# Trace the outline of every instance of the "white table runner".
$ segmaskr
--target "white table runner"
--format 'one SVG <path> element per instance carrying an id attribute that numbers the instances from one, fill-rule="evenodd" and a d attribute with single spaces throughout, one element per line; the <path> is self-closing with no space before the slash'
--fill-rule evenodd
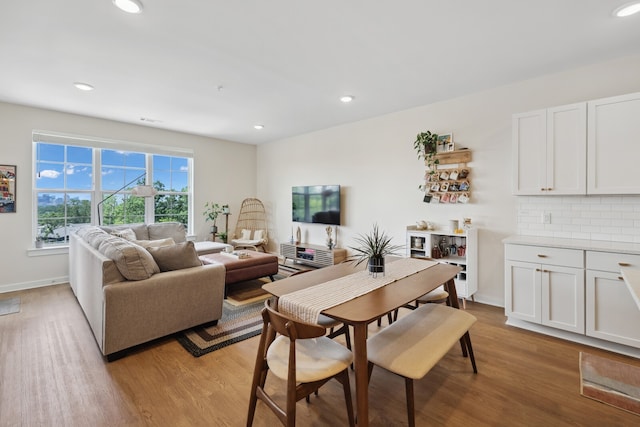
<path id="1" fill-rule="evenodd" d="M 405 258 L 386 264 L 385 275 L 378 274 L 376 278 L 370 275 L 367 269 L 352 274 L 281 296 L 278 302 L 278 310 L 288 316 L 300 319 L 307 323 L 317 324 L 319 315 L 322 311 L 363 295 L 377 289 L 426 269 L 437 264 L 437 262 L 412 258 Z"/>

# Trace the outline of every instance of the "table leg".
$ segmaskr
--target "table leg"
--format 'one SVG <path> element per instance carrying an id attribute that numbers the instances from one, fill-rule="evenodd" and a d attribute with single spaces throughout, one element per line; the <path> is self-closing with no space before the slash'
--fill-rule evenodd
<path id="1" fill-rule="evenodd" d="M 359 324 L 354 324 L 354 365 L 356 385 L 356 405 L 357 425 L 365 427 L 369 425 L 368 412 L 368 362 L 366 342 L 367 338 L 367 324 Z"/>

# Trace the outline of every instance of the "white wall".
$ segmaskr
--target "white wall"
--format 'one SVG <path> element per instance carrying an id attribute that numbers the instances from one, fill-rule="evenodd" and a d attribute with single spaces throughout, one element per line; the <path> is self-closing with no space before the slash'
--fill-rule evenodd
<path id="1" fill-rule="evenodd" d="M 0 103 L 0 164 L 17 165 L 17 182 L 16 213 L 0 214 L 1 243 L 0 248 L 0 292 L 46 285 L 68 280 L 68 257 L 66 253 L 46 256 L 32 256 L 44 252 L 28 251 L 33 248 L 32 235 L 32 212 L 35 207 L 32 195 L 32 133 L 34 129 L 140 143 L 176 147 L 187 147 L 194 150 L 194 230 L 200 241 L 210 237 L 202 212 L 206 201 L 229 203 L 232 214 L 230 221 L 230 230 L 234 226 L 242 199 L 256 196 L 256 146 L 242 144 L 110 121 L 4 103 Z M 238 173 L 238 166 L 241 162 L 241 173 Z"/>
<path id="2" fill-rule="evenodd" d="M 310 184 L 341 184 L 343 191 L 343 223 L 338 232 L 338 247 L 350 246 L 354 233 L 365 233 L 375 221 L 393 237 L 396 244 L 404 244 L 406 226 L 424 218 L 446 228 L 447 220 L 470 217 L 479 229 L 479 289 L 476 300 L 503 306 L 503 238 L 518 232 L 518 212 L 523 210 L 516 197 L 511 195 L 511 114 L 519 112 L 640 91 L 640 55 L 623 58 L 513 84 L 438 103 L 277 141 L 258 147 L 258 195 L 265 203 L 270 216 L 270 250 L 278 251 L 279 243 L 288 240 L 292 227 L 290 207 L 292 186 Z M 453 132 L 455 142 L 472 150 L 474 159 L 471 165 L 472 203 L 465 205 L 431 205 L 422 202 L 422 195 L 417 188 L 424 174 L 424 166 L 417 158 L 412 146 L 416 133 L 427 130 L 442 133 Z M 324 226 L 301 224 L 304 242 L 324 244 Z M 352 106 L 336 105 L 336 108 L 357 108 L 358 97 Z"/>

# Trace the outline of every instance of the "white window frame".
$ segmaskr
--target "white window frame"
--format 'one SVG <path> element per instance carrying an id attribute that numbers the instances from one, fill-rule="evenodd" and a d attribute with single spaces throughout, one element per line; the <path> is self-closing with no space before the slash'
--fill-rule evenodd
<path id="1" fill-rule="evenodd" d="M 188 158 L 188 170 L 187 177 L 189 189 L 188 194 L 188 228 L 187 233 L 191 234 L 194 227 L 194 184 L 193 180 L 194 154 L 192 149 L 107 139 L 89 136 L 74 135 L 40 130 L 32 130 L 32 169 L 35 177 L 37 156 L 35 148 L 37 143 L 46 143 L 86 147 L 95 149 L 93 157 L 93 169 L 92 190 L 88 190 L 94 195 L 91 199 L 91 222 L 94 226 L 98 223 L 97 212 L 97 204 L 102 195 L 101 184 L 101 149 L 132 151 L 146 153 L 146 169 L 148 178 L 153 175 L 153 169 L 152 155 L 162 155 Z M 38 194 L 46 190 L 36 188 L 36 183 L 34 179 L 32 187 L 32 202 L 34 207 L 32 218 L 32 241 L 35 242 L 38 228 Z M 145 198 L 145 223 L 154 223 L 154 203 L 153 198 Z M 47 250 L 69 247 L 68 244 L 50 246 L 43 248 Z"/>

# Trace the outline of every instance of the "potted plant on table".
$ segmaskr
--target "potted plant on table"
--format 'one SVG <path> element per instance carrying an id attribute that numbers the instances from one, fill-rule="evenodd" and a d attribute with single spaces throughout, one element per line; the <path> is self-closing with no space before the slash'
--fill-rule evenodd
<path id="1" fill-rule="evenodd" d="M 211 228 L 211 233 L 217 233 L 217 229 L 216 222 L 218 216 L 222 213 L 222 209 L 220 205 L 216 203 L 210 202 L 205 202 L 205 210 L 202 215 L 205 216 L 205 221 L 212 221 L 213 225 Z"/>
<path id="2" fill-rule="evenodd" d="M 358 247 L 349 247 L 357 253 L 352 256 L 352 260 L 357 260 L 356 266 L 367 260 L 369 273 L 376 277 L 378 273 L 384 274 L 385 267 L 384 260 L 385 256 L 390 255 L 401 255 L 397 252 L 404 247 L 397 245 L 391 245 L 392 238 L 387 236 L 385 232 L 380 230 L 377 224 L 374 224 L 370 234 L 359 235 L 354 239 L 359 245 Z"/>

